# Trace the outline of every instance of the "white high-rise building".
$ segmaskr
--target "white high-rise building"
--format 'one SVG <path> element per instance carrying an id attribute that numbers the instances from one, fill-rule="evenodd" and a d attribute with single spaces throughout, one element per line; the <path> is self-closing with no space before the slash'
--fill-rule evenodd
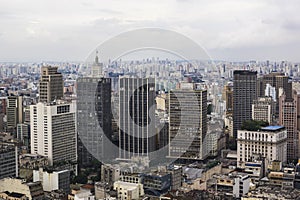
<path id="1" fill-rule="evenodd" d="M 37 154 L 48 157 L 49 164 L 55 166 L 68 165 L 68 168 L 76 171 L 76 164 L 77 159 L 76 142 L 77 137 L 76 124 L 76 117 L 75 113 L 76 109 L 74 103 L 59 102 L 52 104 L 39 103 L 35 105 L 30 105 L 30 114 L 31 136 L 31 154 Z"/>

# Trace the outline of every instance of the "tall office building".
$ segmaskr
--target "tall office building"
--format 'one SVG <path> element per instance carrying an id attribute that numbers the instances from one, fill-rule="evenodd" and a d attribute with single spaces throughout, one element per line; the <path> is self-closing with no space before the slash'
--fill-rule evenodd
<path id="1" fill-rule="evenodd" d="M 7 106 L 6 110 L 7 116 L 7 131 L 16 135 L 17 131 L 17 124 L 22 123 L 23 121 L 23 97 L 21 96 L 10 96 L 8 97 L 7 98 Z"/>
<path id="2" fill-rule="evenodd" d="M 12 143 L 0 142 L 0 179 L 1 179 L 9 177 L 17 177 L 18 175 L 18 151 L 17 146 L 16 146 L 13 144 Z"/>
<path id="3" fill-rule="evenodd" d="M 6 124 L 4 120 L 5 115 L 6 117 L 7 101 L 7 97 L 0 97 L 0 132 L 2 132 L 6 131 Z"/>
<path id="4" fill-rule="evenodd" d="M 59 67 L 45 66 L 41 68 L 41 76 L 39 84 L 39 101 L 42 102 L 51 102 L 55 100 L 61 99 L 63 96 L 63 86 L 64 88 L 63 82 L 63 78 L 62 74 L 57 71 Z"/>
<path id="5" fill-rule="evenodd" d="M 286 97 L 284 93 L 279 99 L 279 124 L 286 127 L 287 133 L 287 157 L 288 161 L 291 161 L 295 159 L 298 159 L 299 153 L 299 134 L 297 130 L 298 125 L 298 121 L 297 116 L 298 115 L 297 111 L 298 97 L 293 99 L 295 100 L 293 101 L 286 101 Z"/>
<path id="6" fill-rule="evenodd" d="M 181 83 L 180 89 L 177 89 L 170 92 L 169 99 L 169 157 L 176 158 L 180 157 L 184 159 L 203 159 L 206 157 L 205 152 L 204 138 L 206 137 L 207 129 L 207 90 L 198 89 L 194 83 Z"/>
<path id="7" fill-rule="evenodd" d="M 232 116 L 233 112 L 233 86 L 231 82 L 229 83 L 224 87 L 222 95 L 222 99 L 225 100 L 226 104 L 226 115 L 228 115 Z"/>
<path id="8" fill-rule="evenodd" d="M 286 101 L 292 101 L 292 84 L 293 83 L 289 82 L 289 77 L 284 74 L 285 73 L 277 72 L 273 72 L 269 74 L 263 76 L 262 81 L 262 88 L 257 88 L 259 89 L 259 93 L 263 94 L 267 87 L 267 83 L 268 84 L 273 87 L 275 87 L 276 92 L 276 101 L 278 102 L 280 96 L 279 89 L 279 88 L 283 88 L 283 90 L 286 96 Z"/>
<path id="9" fill-rule="evenodd" d="M 275 103 L 272 98 L 273 97 L 260 97 L 257 99 L 253 100 L 252 109 L 252 119 L 255 120 L 266 121 L 270 123 L 268 124 L 272 124 L 274 122 L 275 108 Z"/>
<path id="10" fill-rule="evenodd" d="M 27 150 L 30 150 L 30 126 L 29 124 L 21 123 L 23 124 L 18 124 L 17 127 L 17 138 L 22 142 L 23 146 L 26 146 Z"/>
<path id="11" fill-rule="evenodd" d="M 155 79 L 151 78 L 140 78 L 120 77 L 119 84 L 119 153 L 119 157 L 122 159 L 130 159 L 133 157 L 138 157 L 142 156 L 149 157 L 151 152 L 152 152 L 156 149 L 155 126 Z"/>
<path id="12" fill-rule="evenodd" d="M 79 161 L 81 166 L 85 166 L 91 163 L 91 161 L 93 158 L 92 154 L 98 159 L 109 158 L 108 154 L 113 152 L 107 150 L 109 149 L 107 147 L 111 140 L 112 132 L 112 121 L 111 98 L 111 78 L 103 78 L 88 77 L 77 79 L 77 121 L 79 137 L 80 141 L 79 140 L 78 147 Z"/>
<path id="13" fill-rule="evenodd" d="M 63 162 L 65 169 L 69 169 L 76 172 L 77 168 L 76 164 L 77 160 L 76 146 L 77 134 L 76 126 L 75 105 L 74 103 L 61 102 L 51 103 L 46 104 L 41 102 L 30 106 L 30 115 L 31 137 L 31 153 L 40 155 L 48 157 L 49 163 L 54 166 L 61 165 Z"/>
<path id="14" fill-rule="evenodd" d="M 235 70 L 234 73 L 233 94 L 233 135 L 235 139 L 237 136 L 237 132 L 241 127 L 242 123 L 247 120 L 251 120 L 252 116 L 252 104 L 257 95 L 256 93 L 257 91 L 257 72 L 255 71 L 241 70 Z"/>
<path id="15" fill-rule="evenodd" d="M 29 152 L 30 150 L 30 107 L 28 106 L 23 109 L 23 123 L 18 123 L 17 126 L 17 137 L 27 149 Z"/>

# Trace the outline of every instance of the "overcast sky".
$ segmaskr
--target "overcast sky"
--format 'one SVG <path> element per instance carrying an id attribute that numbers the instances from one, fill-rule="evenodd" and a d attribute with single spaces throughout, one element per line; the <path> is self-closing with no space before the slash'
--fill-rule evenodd
<path id="1" fill-rule="evenodd" d="M 40 61 L 44 60 L 65 61 L 83 61 L 91 51 L 104 41 L 120 33 L 137 28 L 150 27 L 157 27 L 176 31 L 189 37 L 205 48 L 213 59 L 221 59 L 231 61 L 264 60 L 277 60 L 300 61 L 300 0 L 210 0 L 206 1 L 196 0 L 138 0 L 134 1 L 120 0 L 107 1 L 97 0 L 62 0 L 58 1 L 48 0 L 20 0 L 6 1 L 0 0 L 0 61 Z"/>

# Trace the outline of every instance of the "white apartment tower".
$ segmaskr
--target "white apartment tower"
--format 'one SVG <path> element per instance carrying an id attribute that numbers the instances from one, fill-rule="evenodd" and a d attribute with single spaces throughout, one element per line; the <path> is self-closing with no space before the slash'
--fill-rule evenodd
<path id="1" fill-rule="evenodd" d="M 76 139 L 77 135 L 76 130 L 76 119 L 75 110 L 76 112 L 75 104 L 71 103 L 62 102 L 52 103 L 53 104 L 45 103 L 39 103 L 35 105 L 30 105 L 30 114 L 31 136 L 31 153 L 40 155 L 48 157 L 50 165 L 56 165 L 60 163 L 68 164 L 68 166 L 71 166 L 70 170 L 76 170 L 75 165 L 77 159 L 76 146 Z"/>

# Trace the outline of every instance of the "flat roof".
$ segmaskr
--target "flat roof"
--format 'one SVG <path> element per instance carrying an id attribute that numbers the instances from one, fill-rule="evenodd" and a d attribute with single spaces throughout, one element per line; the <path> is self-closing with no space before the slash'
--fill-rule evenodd
<path id="1" fill-rule="evenodd" d="M 268 126 L 266 127 L 262 127 L 261 130 L 270 131 L 275 131 L 286 128 L 283 126 Z"/>

